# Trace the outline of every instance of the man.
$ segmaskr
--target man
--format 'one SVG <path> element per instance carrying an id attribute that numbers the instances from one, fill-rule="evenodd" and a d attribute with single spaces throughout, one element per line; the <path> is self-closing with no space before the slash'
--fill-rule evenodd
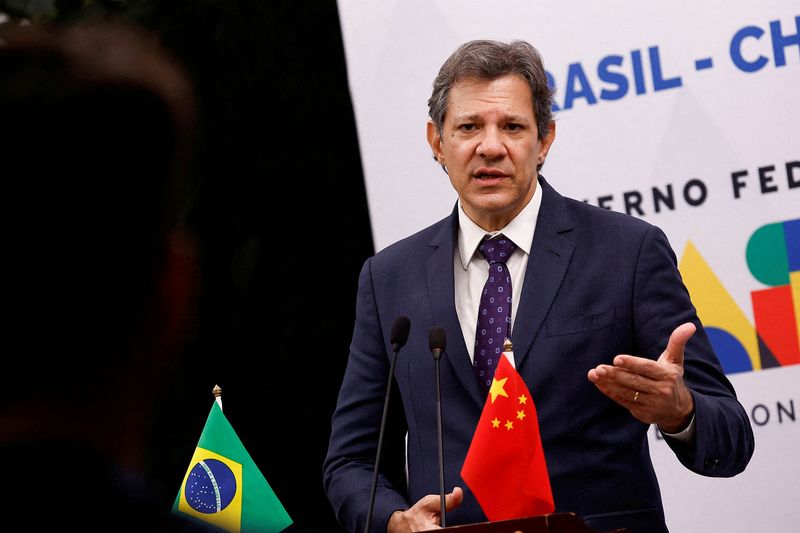
<path id="1" fill-rule="evenodd" d="M 195 110 L 191 87 L 181 68 L 148 36 L 129 28 L 100 23 L 56 28 L 6 26 L 0 36 L 0 146 L 3 169 L 4 321 L 3 402 L 0 406 L 0 436 L 4 481 L 0 495 L 22 529 L 97 529 L 119 531 L 200 531 L 209 530 L 171 515 L 171 501 L 159 501 L 160 486 L 153 482 L 147 465 L 151 420 L 164 396 L 188 331 L 194 302 L 196 276 L 193 241 L 183 224 L 189 198 Z"/>
<path id="2" fill-rule="evenodd" d="M 753 451 L 753 435 L 747 416 L 719 365 L 676 268 L 675 257 L 662 231 L 646 222 L 562 197 L 539 174 L 556 133 L 543 64 L 536 50 L 525 42 L 472 41 L 460 46 L 443 65 L 434 83 L 427 134 L 429 144 L 459 196 L 452 215 L 367 259 L 359 279 L 356 321 L 348 364 L 334 417 L 323 481 L 338 519 L 350 531 L 363 531 L 391 350 L 387 335 L 396 316 L 410 317 L 411 335 L 398 360 L 395 376 L 403 413 L 388 424 L 404 424 L 407 473 L 383 470 L 378 482 L 371 531 L 406 532 L 435 528 L 440 522 L 434 370 L 426 336 L 430 326 L 441 325 L 448 335 L 447 349 L 440 368 L 446 484 L 456 486 L 447 497 L 447 526 L 487 520 L 459 475 L 497 363 L 480 356 L 486 351 L 481 296 L 489 266 L 482 253 L 512 241 L 504 267 L 510 280 L 511 308 L 496 330 L 513 341 L 515 366 L 533 395 L 557 512 L 575 512 L 597 531 L 626 527 L 636 532 L 667 531 L 659 490 L 649 455 L 646 433 L 650 424 L 657 424 L 680 461 L 689 469 L 707 476 L 732 476 L 744 470 Z"/>

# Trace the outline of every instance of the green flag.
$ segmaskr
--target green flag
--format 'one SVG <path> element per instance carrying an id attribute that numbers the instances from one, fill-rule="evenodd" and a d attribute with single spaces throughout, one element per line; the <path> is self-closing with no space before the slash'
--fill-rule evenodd
<path id="1" fill-rule="evenodd" d="M 291 519 L 236 434 L 215 400 L 173 507 L 173 513 L 184 514 L 214 525 L 228 532 L 257 533 L 278 533 L 293 523 Z"/>

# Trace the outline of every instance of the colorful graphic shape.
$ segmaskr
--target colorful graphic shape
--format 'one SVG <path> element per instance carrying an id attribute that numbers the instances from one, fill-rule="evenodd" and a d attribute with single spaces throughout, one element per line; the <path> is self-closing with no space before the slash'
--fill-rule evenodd
<path id="1" fill-rule="evenodd" d="M 772 288 L 752 291 L 751 296 L 757 331 L 765 346 L 781 366 L 796 364 L 800 364 L 800 322 L 798 318 L 800 311 L 800 300 L 797 289 L 792 286 L 800 269 L 800 218 L 788 221 L 765 225 L 755 231 L 748 241 L 746 254 L 748 266 L 754 277 Z"/>
<path id="2" fill-rule="evenodd" d="M 800 344 L 800 270 L 791 273 L 790 278 L 792 296 L 794 304 L 795 324 L 797 334 L 798 344 Z"/>
<path id="3" fill-rule="evenodd" d="M 747 351 L 735 337 L 726 331 L 722 329 L 714 327 L 706 327 L 705 330 L 714 349 L 726 374 L 751 371 L 753 370 L 752 362 Z"/>
<path id="4" fill-rule="evenodd" d="M 781 366 L 800 363 L 800 350 L 797 337 L 794 305 L 790 285 L 785 285 L 768 289 L 753 291 L 751 295 L 757 331 Z"/>
<path id="5" fill-rule="evenodd" d="M 777 223 L 763 226 L 755 231 L 751 236 L 746 247 L 746 260 L 751 273 L 757 280 L 768 286 L 788 285 L 789 280 L 788 276 L 789 268 L 785 234 L 783 224 Z"/>
<path id="6" fill-rule="evenodd" d="M 691 241 L 687 244 L 679 264 L 679 269 L 697 310 L 700 319 L 708 331 L 710 339 L 725 372 L 729 373 L 761 369 L 761 361 L 759 357 L 759 346 L 756 330 Z M 743 356 L 747 358 L 747 362 L 741 360 Z"/>
<path id="7" fill-rule="evenodd" d="M 747 265 L 754 278 L 770 288 L 750 291 L 755 326 L 750 322 L 692 243 L 688 242 L 679 266 L 682 276 L 724 370 L 728 374 L 781 366 L 800 364 L 800 218 L 787 221 L 765 225 L 754 231 L 747 243 L 745 254 Z"/>

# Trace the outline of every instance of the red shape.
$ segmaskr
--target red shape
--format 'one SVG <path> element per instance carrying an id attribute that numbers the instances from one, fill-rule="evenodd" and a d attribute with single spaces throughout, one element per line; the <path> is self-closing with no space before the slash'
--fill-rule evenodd
<path id="1" fill-rule="evenodd" d="M 521 377 L 504 355 L 500 360 L 493 379 L 498 380 L 507 379 L 503 387 L 508 396 L 497 395 L 493 403 L 489 393 L 460 475 L 475 495 L 478 502 L 489 520 L 504 520 L 542 514 L 552 513 L 555 507 L 541 440 L 536 410 L 530 393 Z M 497 426 L 491 422 L 496 419 Z"/>
<path id="2" fill-rule="evenodd" d="M 781 366 L 800 364 L 800 346 L 798 346 L 798 333 L 796 329 L 796 321 L 790 284 L 751 292 L 751 296 L 757 333 L 763 340 Z"/>

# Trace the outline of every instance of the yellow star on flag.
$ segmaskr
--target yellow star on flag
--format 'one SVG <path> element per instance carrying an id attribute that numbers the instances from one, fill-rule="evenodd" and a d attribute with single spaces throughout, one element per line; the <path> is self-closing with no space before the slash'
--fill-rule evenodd
<path id="1" fill-rule="evenodd" d="M 507 420 L 507 421 L 505 425 L 506 429 L 509 430 L 513 429 L 513 423 L 511 420 Z"/>
<path id="2" fill-rule="evenodd" d="M 494 428 L 499 428 L 500 423 L 499 419 L 495 418 L 491 421 L 493 429 Z"/>
<path id="3" fill-rule="evenodd" d="M 519 404 L 526 404 L 527 400 L 527 397 L 523 394 L 518 397 Z"/>
<path id="4" fill-rule="evenodd" d="M 519 411 L 517 411 L 517 419 L 522 420 L 525 418 L 526 414 L 523 409 Z"/>
<path id="5" fill-rule="evenodd" d="M 493 404 L 498 396 L 508 397 L 507 393 L 504 389 L 505 384 L 509 377 L 506 377 L 499 380 L 497 378 L 493 378 L 489 393 L 491 396 L 491 401 Z"/>

